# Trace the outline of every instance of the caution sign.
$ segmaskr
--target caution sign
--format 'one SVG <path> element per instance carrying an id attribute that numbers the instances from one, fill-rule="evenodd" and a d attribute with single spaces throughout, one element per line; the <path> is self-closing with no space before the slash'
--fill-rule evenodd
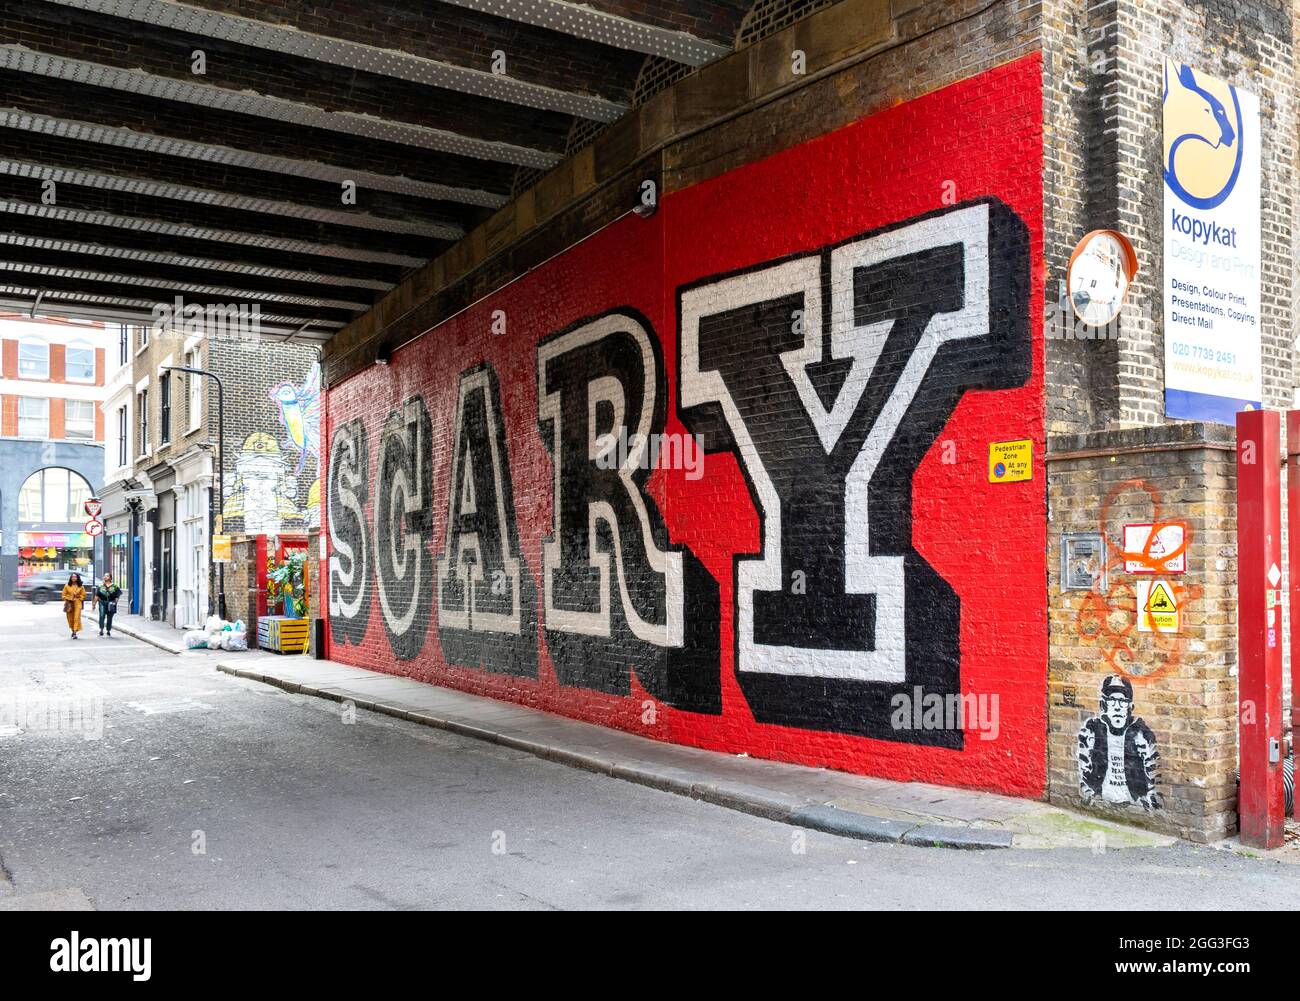
<path id="1" fill-rule="evenodd" d="M 1016 441 L 1002 442 L 994 442 L 989 444 L 989 483 L 1006 483 L 1030 480 L 1033 474 L 1033 445 L 1030 439 Z"/>
<path id="2" fill-rule="evenodd" d="M 1138 611 L 1138 627 L 1140 632 L 1171 633 L 1180 633 L 1181 613 L 1173 586 L 1169 582 L 1161 580 L 1141 581 L 1136 584 Z"/>

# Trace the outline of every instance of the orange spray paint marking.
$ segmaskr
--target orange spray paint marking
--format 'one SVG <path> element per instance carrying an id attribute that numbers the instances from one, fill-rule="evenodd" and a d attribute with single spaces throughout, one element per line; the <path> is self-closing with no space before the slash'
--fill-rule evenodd
<path id="1" fill-rule="evenodd" d="M 1170 673 L 1181 664 L 1187 644 L 1186 636 L 1156 631 L 1151 611 L 1136 608 L 1136 592 L 1131 582 L 1118 581 L 1105 592 L 1091 591 L 1082 596 L 1076 616 L 1076 631 L 1083 642 L 1096 644 L 1102 657 L 1112 670 L 1138 684 L 1144 684 Z M 1101 507 L 1100 526 L 1107 550 L 1105 569 L 1109 573 L 1121 573 L 1132 562 L 1155 574 L 1169 574 L 1171 563 L 1184 555 L 1192 539 L 1191 527 L 1182 520 L 1161 520 L 1162 506 L 1159 492 L 1144 480 L 1132 479 L 1116 484 L 1108 493 Z M 1149 496 L 1153 510 L 1150 533 L 1141 551 L 1125 551 L 1122 542 L 1117 544 L 1109 531 L 1112 507 L 1120 494 L 1130 490 L 1144 492 Z M 1158 656 L 1163 655 L 1154 670 L 1139 673 L 1130 640 L 1141 615 L 1147 616 L 1145 624 L 1153 630 L 1142 635 L 1150 637 Z M 1183 528 L 1183 543 L 1172 551 L 1153 557 L 1151 549 L 1161 530 L 1169 525 Z M 1203 593 L 1203 586 L 1171 583 L 1174 601 L 1180 613 Z M 1126 622 L 1123 628 L 1114 628 L 1111 620 L 1118 615 Z"/>

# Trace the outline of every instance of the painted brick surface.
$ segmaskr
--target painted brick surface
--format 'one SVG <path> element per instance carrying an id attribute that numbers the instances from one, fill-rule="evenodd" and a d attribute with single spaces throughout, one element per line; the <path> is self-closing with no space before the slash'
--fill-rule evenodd
<path id="1" fill-rule="evenodd" d="M 1235 833 L 1237 738 L 1236 534 L 1234 431 L 1224 426 L 1185 424 L 1053 438 L 1050 465 L 1049 599 L 1051 642 L 1049 669 L 1049 799 L 1070 806 L 1085 805 L 1123 821 L 1156 828 L 1201 842 Z M 1149 730 L 1155 755 L 1151 762 L 1156 798 L 1136 803 L 1087 793 L 1081 766 L 1091 740 L 1085 728 L 1089 720 L 1100 718 L 1102 688 L 1109 678 L 1124 679 L 1132 689 L 1132 713 Z M 1125 573 L 1124 525 L 1145 523 L 1176 525 L 1186 531 L 1185 572 L 1170 572 L 1181 564 L 1173 553 L 1152 556 L 1152 574 Z M 1105 539 L 1105 575 L 1089 590 L 1063 590 L 1060 551 L 1063 533 L 1100 533 Z M 1180 632 L 1167 635 L 1143 630 L 1137 596 L 1138 581 L 1165 580 L 1179 606 Z"/>
<path id="2" fill-rule="evenodd" d="M 1046 622 L 1042 351 L 1042 166 L 1041 61 L 1032 55 L 669 195 L 653 218 L 627 217 L 327 393 L 330 656 L 340 661 L 410 675 L 675 742 L 895 777 L 1042 795 L 1045 785 Z M 919 694 L 983 697 L 991 726 L 978 733 L 975 713 L 956 727 L 901 711 Z M 622 429 L 659 438 L 681 461 L 640 469 L 634 437 L 623 470 L 603 469 L 596 457 Z M 988 444 L 1021 439 L 1033 442 L 1033 478 L 1021 483 L 989 483 Z M 707 455 L 695 464 L 689 435 L 700 435 Z"/>

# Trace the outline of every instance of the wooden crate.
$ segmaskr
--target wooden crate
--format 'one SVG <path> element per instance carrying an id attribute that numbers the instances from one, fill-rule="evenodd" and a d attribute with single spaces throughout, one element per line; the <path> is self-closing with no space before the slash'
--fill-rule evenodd
<path id="1" fill-rule="evenodd" d="M 301 654 L 306 651 L 309 639 L 309 621 L 305 619 L 290 618 L 282 616 L 263 616 L 258 619 L 258 648 L 284 654 Z"/>

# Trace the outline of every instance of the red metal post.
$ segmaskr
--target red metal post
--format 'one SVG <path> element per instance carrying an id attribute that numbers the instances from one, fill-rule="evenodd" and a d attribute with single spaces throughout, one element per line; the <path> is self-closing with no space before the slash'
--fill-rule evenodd
<path id="1" fill-rule="evenodd" d="M 1283 844 L 1285 818 L 1281 749 L 1282 723 L 1282 652 L 1281 527 L 1279 470 L 1280 422 L 1277 411 L 1244 411 L 1237 415 L 1237 478 L 1239 705 L 1239 752 L 1240 774 L 1239 805 L 1241 841 L 1253 847 L 1274 848 Z"/>
<path id="2" fill-rule="evenodd" d="M 255 537 L 255 557 L 256 567 L 255 578 L 257 590 L 256 611 L 259 618 L 267 615 L 267 609 L 268 605 L 266 592 L 267 584 L 267 539 L 264 534 L 260 534 Z"/>
<path id="3" fill-rule="evenodd" d="M 1289 609 L 1300 610 L 1300 409 L 1287 412 L 1287 499 L 1288 535 Z M 1292 683 L 1291 746 L 1295 749 L 1297 735 L 1300 735 L 1300 717 L 1295 708 L 1300 681 L 1300 624 L 1293 613 L 1290 623 L 1291 679 Z"/>

